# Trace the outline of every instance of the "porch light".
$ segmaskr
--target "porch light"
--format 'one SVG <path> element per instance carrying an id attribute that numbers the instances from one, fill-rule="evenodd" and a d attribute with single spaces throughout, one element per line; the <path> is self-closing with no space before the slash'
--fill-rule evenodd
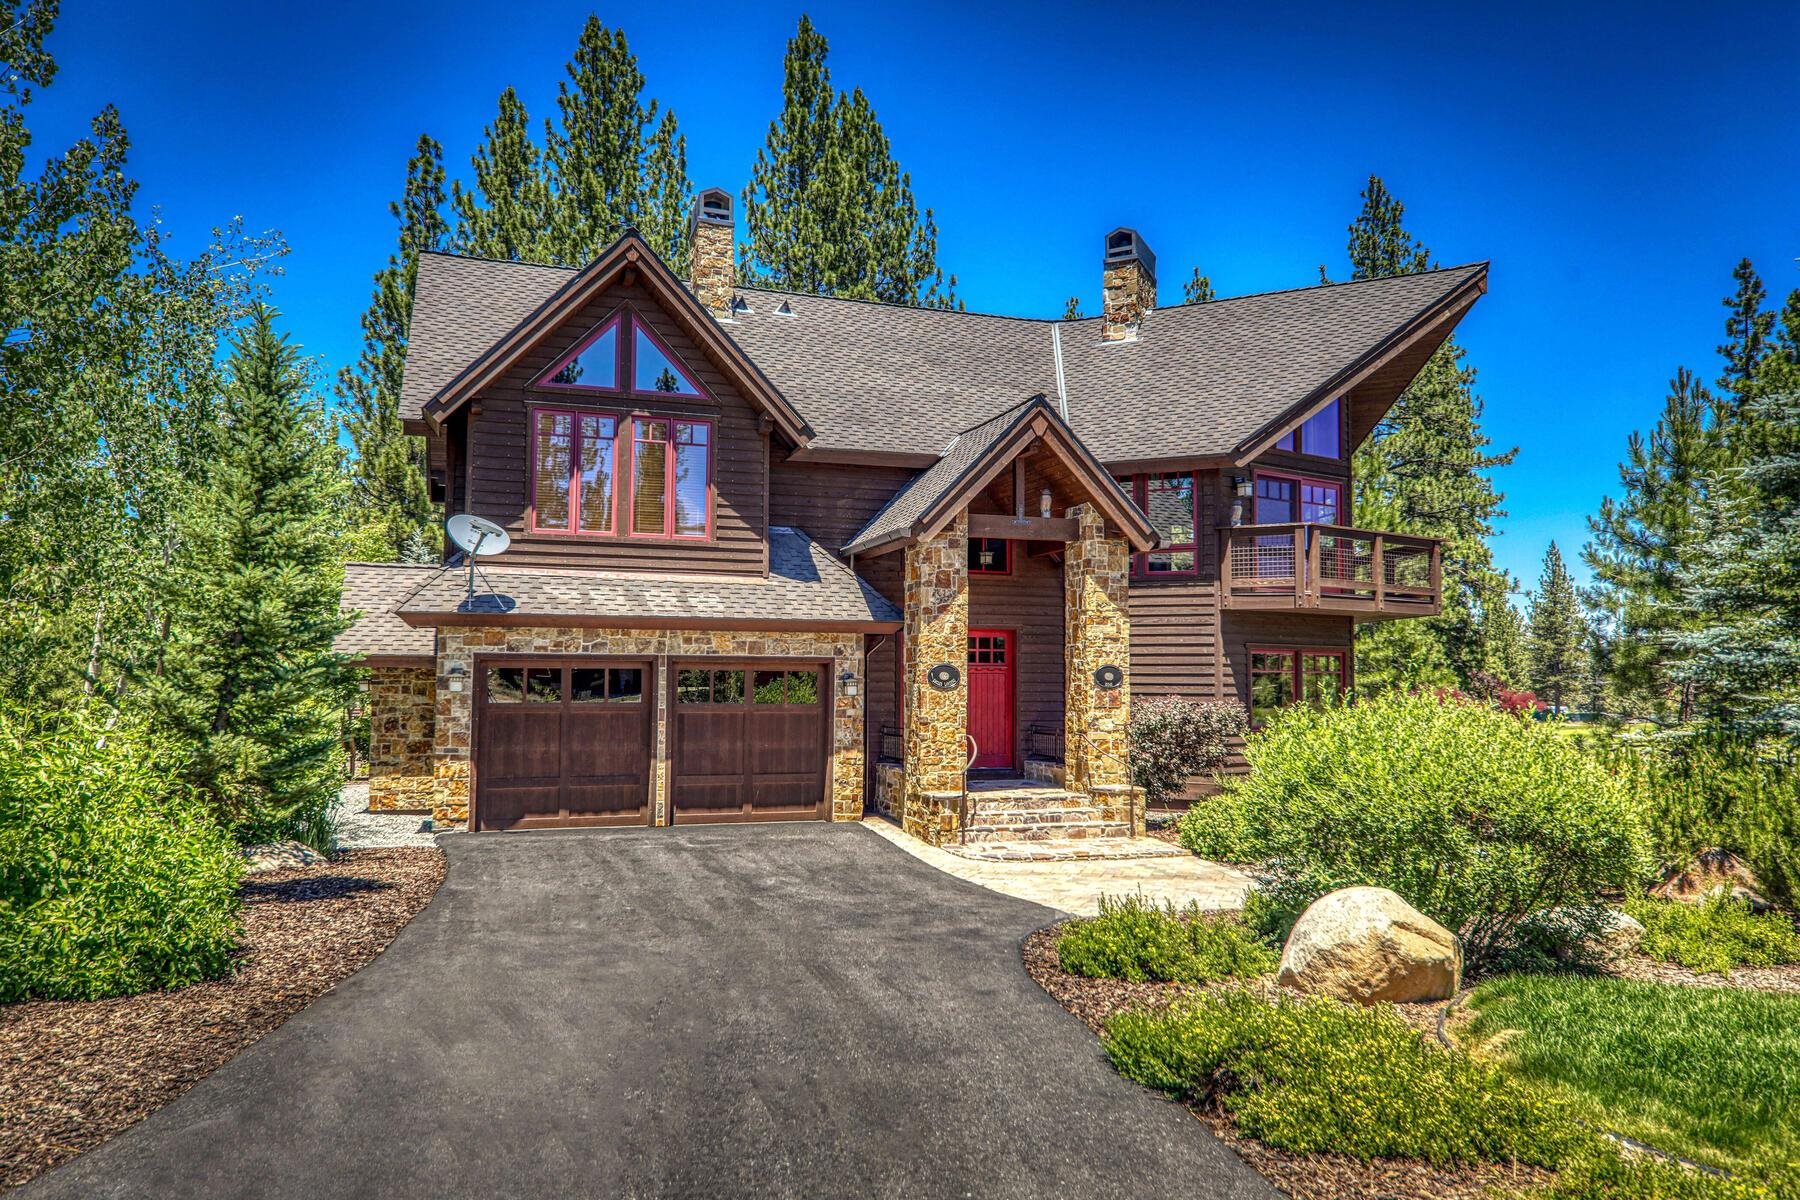
<path id="1" fill-rule="evenodd" d="M 841 694 L 846 697 L 855 698 L 859 693 L 859 686 L 855 672 L 846 669 L 839 676 Z"/>
<path id="2" fill-rule="evenodd" d="M 1050 489 L 1046 488 L 1041 491 L 1039 501 L 1040 517 L 1049 518 L 1052 514 L 1052 493 Z"/>
<path id="3" fill-rule="evenodd" d="M 1233 488 L 1236 496 L 1243 499 L 1253 498 L 1254 490 L 1253 478 L 1247 476 L 1237 475 L 1232 477 Z"/>
<path id="4" fill-rule="evenodd" d="M 979 556 L 982 569 L 991 571 L 996 565 L 996 555 L 991 544 L 984 543 Z"/>

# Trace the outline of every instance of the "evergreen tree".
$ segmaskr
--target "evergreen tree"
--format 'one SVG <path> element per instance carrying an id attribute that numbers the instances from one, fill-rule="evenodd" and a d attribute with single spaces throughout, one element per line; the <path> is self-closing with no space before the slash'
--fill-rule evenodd
<path id="1" fill-rule="evenodd" d="M 687 239 L 693 192 L 687 169 L 686 138 L 680 133 L 674 111 L 665 111 L 650 140 L 644 157 L 643 196 L 637 219 L 637 228 L 651 246 L 677 274 L 684 277 L 688 274 L 690 249 Z"/>
<path id="2" fill-rule="evenodd" d="M 528 115 L 515 90 L 510 86 L 501 93 L 496 120 L 484 130 L 485 142 L 471 158 L 474 186 L 466 190 L 460 181 L 452 183 L 452 205 L 459 221 L 452 241 L 460 253 L 514 261 L 556 262 L 551 219 L 552 200 L 539 149 L 532 140 Z"/>
<path id="3" fill-rule="evenodd" d="M 1726 342 L 1717 348 L 1725 363 L 1719 382 L 1719 390 L 1731 396 L 1741 396 L 1766 352 L 1775 314 L 1764 310 L 1766 290 L 1750 259 L 1746 257 L 1740 260 L 1732 272 L 1736 287 L 1722 302 L 1728 313 L 1726 324 Z"/>
<path id="4" fill-rule="evenodd" d="M 1587 675 L 1588 626 L 1576 592 L 1557 544 L 1552 541 L 1546 554 L 1537 592 L 1533 595 L 1529 617 L 1529 638 L 1533 688 L 1542 699 L 1560 710 L 1567 701 L 1582 695 Z"/>
<path id="5" fill-rule="evenodd" d="M 435 505 L 430 500 L 422 440 L 405 434 L 399 414 L 399 401 L 412 299 L 420 252 L 441 249 L 448 237 L 441 146 L 429 135 L 421 135 L 408 166 L 402 200 L 389 206 L 400 227 L 398 249 L 376 275 L 372 302 L 362 318 L 364 344 L 355 368 L 341 371 L 338 388 L 355 454 L 350 466 L 352 519 L 350 534 L 350 557 L 376 561 L 416 558 L 433 561 L 440 542 Z"/>
<path id="6" fill-rule="evenodd" d="M 1705 480 L 1718 458 L 1709 423 L 1715 402 L 1703 384 L 1684 367 L 1672 381 L 1662 414 L 1647 440 L 1635 431 L 1629 438 L 1626 460 L 1619 467 L 1622 496 L 1604 498 L 1598 514 L 1587 520 L 1592 536 L 1582 554 L 1596 581 L 1592 593 L 1602 624 L 1600 665 L 1611 696 L 1630 713 L 1689 721 L 1694 713 L 1692 688 L 1677 687 L 1669 669 L 1681 658 L 1673 637 L 1687 622 L 1680 603 L 1683 575 L 1692 567 L 1705 539 Z"/>
<path id="7" fill-rule="evenodd" d="M 1209 277 L 1202 274 L 1198 267 L 1194 267 L 1191 278 L 1183 284 L 1184 303 L 1190 304 L 1210 302 L 1217 297 Z"/>
<path id="8" fill-rule="evenodd" d="M 931 209 L 919 210 L 908 174 L 901 171 L 870 102 L 859 89 L 847 94 L 834 91 L 826 62 L 827 42 L 804 15 L 786 53 L 783 105 L 757 158 L 743 200 L 747 241 L 739 254 L 744 275 L 762 285 L 796 291 L 940 307 L 961 307 L 954 295 L 955 276 L 946 281 L 936 262 L 937 229 Z"/>
<path id="9" fill-rule="evenodd" d="M 1513 461 L 1517 448 L 1494 454 L 1480 426 L 1484 405 L 1474 389 L 1476 373 L 1452 337 L 1441 346 L 1355 454 L 1353 464 L 1353 521 L 1358 525 L 1443 538 L 1443 610 L 1423 624 L 1442 649 L 1432 660 L 1446 662 L 1462 681 L 1480 667 L 1479 609 L 1481 596 L 1495 585 L 1490 545 L 1503 499 L 1488 473 Z M 1404 205 L 1373 175 L 1362 194 L 1363 207 L 1348 229 L 1352 279 L 1361 280 L 1422 271 L 1432 267 L 1428 249 L 1404 227 Z M 1399 655 L 1377 648 L 1383 640 L 1417 641 L 1420 622 L 1382 622 L 1359 628 L 1358 655 L 1391 660 Z"/>
<path id="10" fill-rule="evenodd" d="M 1529 637 L 1525 619 L 1509 598 L 1513 589 L 1511 577 L 1503 572 L 1494 572 L 1480 598 L 1477 631 L 1479 649 L 1477 669 L 1511 690 L 1518 691 L 1527 690 L 1531 683 L 1531 665 Z"/>
<path id="11" fill-rule="evenodd" d="M 341 481 L 322 406 L 309 394 L 296 351 L 275 329 L 273 312 L 259 305 L 233 345 L 217 461 L 197 488 L 182 521 L 182 546 L 165 580 L 172 620 L 167 649 L 152 683 L 153 706 L 164 728 L 189 749 L 191 779 L 223 821 L 247 838 L 297 835 L 318 843 L 328 830 L 325 815 L 337 793 L 339 716 L 351 690 L 351 674 L 331 642 L 350 623 L 338 613 L 343 574 L 337 565 Z"/>
<path id="12" fill-rule="evenodd" d="M 1066 300 L 1064 310 L 1061 319 L 1065 321 L 1074 321 L 1083 319 L 1083 315 L 1079 296 L 1072 295 Z"/>

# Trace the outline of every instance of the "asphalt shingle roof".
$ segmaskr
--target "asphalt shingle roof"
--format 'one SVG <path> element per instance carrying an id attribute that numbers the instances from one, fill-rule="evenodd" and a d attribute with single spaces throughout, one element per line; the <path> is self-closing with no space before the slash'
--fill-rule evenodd
<path id="1" fill-rule="evenodd" d="M 749 306 L 722 326 L 814 429 L 813 448 L 938 453 L 957 433 L 1014 407 L 1022 394 L 1066 398 L 1069 426 L 1102 461 L 1225 454 L 1475 278 L 1484 263 L 1397 277 L 1268 293 L 1155 310 L 1145 318 L 1136 341 L 1102 342 L 1100 318 L 1064 322 L 908 307 L 747 288 L 738 290 Z M 570 279 L 572 269 L 421 255 L 401 412 L 409 418 L 479 355 Z M 1058 387 L 1058 342 L 1063 376 Z"/>
<path id="2" fill-rule="evenodd" d="M 440 567 L 426 565 L 348 563 L 346 567 L 341 612 L 361 611 L 362 615 L 334 640 L 334 648 L 340 653 L 381 656 L 418 656 L 429 659 L 435 655 L 435 632 L 429 628 L 413 628 L 396 615 L 397 606 L 423 584 L 440 574 Z"/>
<path id="3" fill-rule="evenodd" d="M 738 628 L 754 629 L 774 623 L 830 629 L 902 621 L 900 611 L 840 561 L 799 530 L 775 525 L 769 530 L 770 570 L 769 577 L 707 577 L 480 566 L 473 604 L 466 602 L 467 571 L 459 566 L 435 571 L 399 610 L 417 618 L 473 613 L 550 621 L 560 617 L 607 618 L 628 626 L 633 620 L 731 622 Z"/>

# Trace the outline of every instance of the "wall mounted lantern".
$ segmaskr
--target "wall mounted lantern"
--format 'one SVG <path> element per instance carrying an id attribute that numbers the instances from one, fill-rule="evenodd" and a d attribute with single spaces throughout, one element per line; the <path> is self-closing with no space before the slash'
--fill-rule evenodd
<path id="1" fill-rule="evenodd" d="M 854 671 L 846 670 L 839 675 L 840 690 L 842 695 L 846 697 L 856 697 L 859 693 L 859 684 Z"/>

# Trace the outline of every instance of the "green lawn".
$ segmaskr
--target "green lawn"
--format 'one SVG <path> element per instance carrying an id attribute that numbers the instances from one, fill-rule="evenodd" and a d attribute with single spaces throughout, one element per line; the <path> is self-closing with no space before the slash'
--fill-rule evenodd
<path id="1" fill-rule="evenodd" d="M 1586 977 L 1521 975 L 1498 979 L 1477 989 L 1470 1001 L 1479 1014 L 1463 1038 L 1477 1054 L 1508 1065 L 1524 1077 L 1565 1088 L 1593 1124 L 1712 1165 L 1734 1168 L 1795 1157 L 1800 1141 L 1800 997 L 1711 987 L 1685 987 Z"/>

